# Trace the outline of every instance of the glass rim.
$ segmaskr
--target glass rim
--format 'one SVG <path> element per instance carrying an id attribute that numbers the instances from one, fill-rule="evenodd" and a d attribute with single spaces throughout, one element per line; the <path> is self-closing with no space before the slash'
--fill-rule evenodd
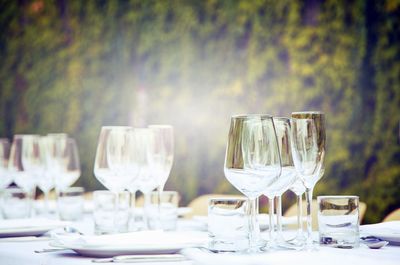
<path id="1" fill-rule="evenodd" d="M 248 201 L 248 198 L 244 197 L 240 197 L 240 195 L 236 196 L 238 197 L 227 197 L 211 198 L 209 199 L 209 203 L 213 202 L 224 201 Z"/>
<path id="2" fill-rule="evenodd" d="M 17 192 L 27 193 L 24 189 L 17 186 L 13 187 L 9 187 L 3 190 L 3 192 L 14 192 L 19 191 Z"/>
<path id="3" fill-rule="evenodd" d="M 38 134 L 15 134 L 13 137 L 13 139 L 16 139 L 26 137 L 40 137 L 40 135 Z"/>
<path id="4" fill-rule="evenodd" d="M 326 114 L 322 111 L 295 111 L 297 112 L 292 112 L 291 115 L 302 114 L 321 114 L 325 115 Z"/>
<path id="5" fill-rule="evenodd" d="M 68 187 L 68 188 L 61 190 L 60 189 L 60 193 L 78 192 L 85 192 L 85 191 L 84 187 Z"/>
<path id="6" fill-rule="evenodd" d="M 131 126 L 102 126 L 101 129 L 133 129 L 133 127 Z"/>
<path id="7" fill-rule="evenodd" d="M 253 114 L 239 114 L 233 115 L 232 114 L 231 119 L 237 119 L 254 118 L 258 117 L 263 118 L 268 118 L 272 119 L 273 117 L 272 115 L 268 114 L 259 114 L 255 113 Z"/>
<path id="8" fill-rule="evenodd" d="M 320 195 L 322 196 L 317 196 L 317 200 L 324 199 L 347 199 L 345 198 L 352 199 L 359 199 L 359 196 L 357 195 Z"/>
<path id="9" fill-rule="evenodd" d="M 173 128 L 173 126 L 168 124 L 151 124 L 150 126 L 149 124 L 147 128 L 151 129 L 152 128 Z"/>
<path id="10" fill-rule="evenodd" d="M 273 119 L 276 120 L 281 120 L 290 122 L 291 118 L 282 116 L 274 116 Z"/>

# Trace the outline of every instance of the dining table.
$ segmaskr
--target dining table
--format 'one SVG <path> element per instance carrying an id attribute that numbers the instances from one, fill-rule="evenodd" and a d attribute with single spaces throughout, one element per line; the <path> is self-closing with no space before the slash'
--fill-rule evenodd
<path id="1" fill-rule="evenodd" d="M 348 264 L 373 265 L 380 264 L 391 265 L 400 264 L 400 245 L 396 244 L 390 244 L 379 249 L 371 249 L 361 242 L 360 247 L 351 249 L 346 249 L 318 246 L 310 250 L 290 250 L 284 249 L 269 251 L 258 253 L 214 253 L 207 251 L 205 247 L 195 247 L 189 246 L 178 251 L 185 259 L 177 261 L 131 260 L 132 263 L 141 264 L 202 264 L 206 265 L 217 264 L 234 264 L 291 265 L 295 264 L 320 265 L 334 264 L 341 265 Z M 98 257 L 83 256 L 70 249 L 60 249 L 56 251 L 47 252 L 42 250 L 54 248 L 51 246 L 52 238 L 47 236 L 50 232 L 42 236 L 0 237 L 0 265 L 29 265 L 33 264 L 42 265 L 71 265 L 98 264 L 93 261 L 99 261 Z M 178 219 L 178 229 L 183 235 L 192 233 L 192 230 L 196 230 L 207 238 L 207 229 L 204 225 L 203 219 Z M 67 223 L 68 225 L 86 233 L 93 233 L 93 222 L 90 215 L 86 215 L 82 220 Z M 285 231 L 285 235 L 288 236 L 295 233 L 295 231 Z M 111 264 L 111 260 L 104 260 L 104 264 Z M 314 231 L 314 236 L 318 238 L 318 233 Z M 261 235 L 268 236 L 266 232 Z"/>

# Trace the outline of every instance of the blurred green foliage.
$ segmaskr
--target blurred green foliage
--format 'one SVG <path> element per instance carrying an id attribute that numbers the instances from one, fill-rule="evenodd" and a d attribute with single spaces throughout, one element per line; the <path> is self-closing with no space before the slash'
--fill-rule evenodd
<path id="1" fill-rule="evenodd" d="M 316 109 L 325 111 L 327 118 L 327 148 L 325 177 L 316 185 L 316 194 L 358 194 L 368 205 L 366 222 L 377 222 L 390 211 L 400 206 L 400 145 L 399 141 L 400 93 L 400 1 L 346 0 L 307 1 L 285 0 L 219 1 L 215 0 L 127 1 L 106 1 L 52 0 L 14 1 L 0 0 L 0 136 L 11 137 L 16 133 L 30 133 L 67 132 L 78 140 L 83 172 L 78 184 L 94 190 L 100 187 L 92 172 L 97 139 L 101 125 L 124 125 L 143 126 L 153 123 L 167 123 L 175 126 L 175 163 L 166 188 L 179 190 L 183 197 L 183 204 L 200 194 L 212 192 L 236 192 L 223 176 L 223 162 L 230 115 L 240 113 L 268 113 L 287 117 L 293 111 Z"/>

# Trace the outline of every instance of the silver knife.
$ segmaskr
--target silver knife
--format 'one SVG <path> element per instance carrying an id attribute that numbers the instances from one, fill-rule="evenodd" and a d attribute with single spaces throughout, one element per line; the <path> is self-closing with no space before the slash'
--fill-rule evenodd
<path id="1" fill-rule="evenodd" d="M 97 263 L 125 263 L 146 262 L 169 262 L 182 261 L 187 260 L 183 255 L 179 254 L 158 254 L 156 255 L 123 255 L 117 256 L 110 258 L 106 258 L 92 259 L 92 262 Z"/>

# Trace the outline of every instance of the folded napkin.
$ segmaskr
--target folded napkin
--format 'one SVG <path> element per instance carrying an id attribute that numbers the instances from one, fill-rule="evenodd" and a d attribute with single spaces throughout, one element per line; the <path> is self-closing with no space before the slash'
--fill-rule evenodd
<path id="1" fill-rule="evenodd" d="M 360 232 L 362 236 L 374 236 L 381 239 L 388 241 L 393 244 L 400 244 L 400 221 L 390 221 L 392 222 L 387 222 L 368 225 L 362 225 L 360 228 Z"/>
<path id="2" fill-rule="evenodd" d="M 31 228 L 52 227 L 57 228 L 55 227 L 60 227 L 64 226 L 69 223 L 56 220 L 43 218 L 28 218 L 26 219 L 12 219 L 0 220 L 0 230 L 10 230 L 14 229 Z"/>
<path id="3" fill-rule="evenodd" d="M 168 245 L 169 246 L 174 245 L 191 247 L 204 245 L 207 241 L 207 233 L 199 232 L 174 232 L 152 231 L 139 231 L 141 232 L 124 233 L 120 234 L 89 236 L 74 234 L 53 234 L 52 237 L 58 243 L 67 246 L 77 246 L 90 248 L 93 247 L 118 247 L 138 245 L 145 247 L 157 245 L 158 246 Z"/>

